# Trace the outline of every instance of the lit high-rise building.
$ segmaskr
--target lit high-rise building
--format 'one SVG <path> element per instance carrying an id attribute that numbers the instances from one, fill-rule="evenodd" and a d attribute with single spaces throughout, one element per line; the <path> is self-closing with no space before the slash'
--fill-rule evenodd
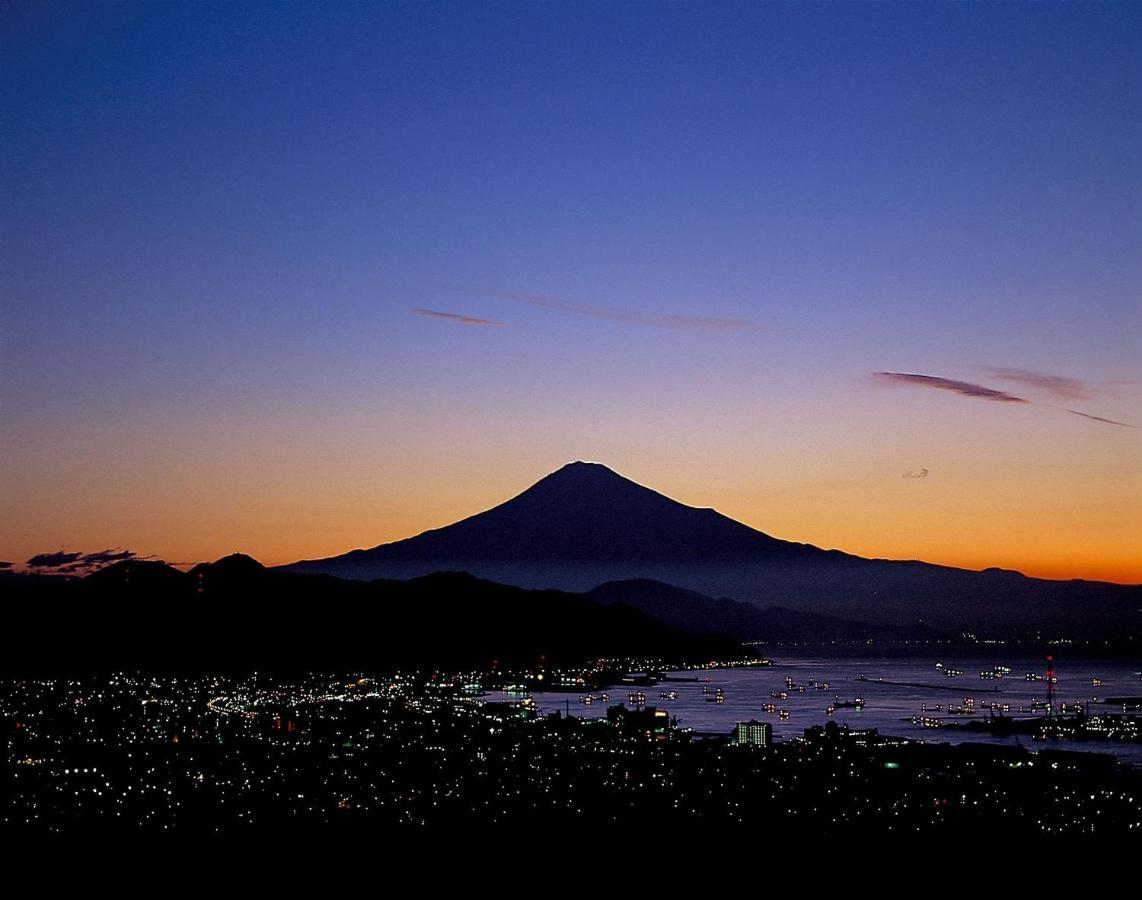
<path id="1" fill-rule="evenodd" d="M 751 720 L 747 722 L 740 722 L 735 725 L 731 743 L 734 747 L 748 745 L 766 747 L 772 745 L 772 727 L 770 723 Z"/>

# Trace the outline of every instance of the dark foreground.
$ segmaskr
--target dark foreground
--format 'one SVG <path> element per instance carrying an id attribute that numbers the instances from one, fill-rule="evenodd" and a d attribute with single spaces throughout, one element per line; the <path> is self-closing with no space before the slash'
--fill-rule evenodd
<path id="1" fill-rule="evenodd" d="M 221 831 L 246 833 L 318 829 L 408 830 L 466 828 L 476 825 L 561 829 L 635 828 L 657 834 L 681 827 L 741 826 L 773 835 L 863 833 L 1119 833 L 1142 830 L 1142 773 L 1105 756 L 966 745 L 921 744 L 841 728 L 811 729 L 799 740 L 764 748 L 696 738 L 651 712 L 624 713 L 603 720 L 535 716 L 528 704 L 486 704 L 464 694 L 464 679 L 417 676 L 352 679 L 313 676 L 296 680 L 122 676 L 66 681 L 8 681 L 0 683 L 5 748 L 3 825 L 10 831 Z"/>

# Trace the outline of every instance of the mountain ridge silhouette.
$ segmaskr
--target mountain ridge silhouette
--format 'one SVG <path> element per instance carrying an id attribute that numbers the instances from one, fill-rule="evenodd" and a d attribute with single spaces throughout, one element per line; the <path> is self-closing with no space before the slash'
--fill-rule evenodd
<path id="1" fill-rule="evenodd" d="M 883 625 L 956 629 L 1018 629 L 1022 636 L 1050 627 L 1084 635 L 1107 629 L 1142 634 L 1142 587 L 1077 580 L 1050 581 L 996 568 L 976 572 L 913 560 L 871 559 L 776 538 L 707 508 L 688 506 L 622 476 L 602 464 L 578 461 L 565 465 L 506 502 L 449 525 L 402 540 L 319 560 L 304 560 L 281 568 L 287 571 L 328 574 L 351 579 L 410 579 L 437 571 L 463 570 L 494 581 L 528 588 L 584 592 L 608 582 L 648 579 L 714 597 Z"/>

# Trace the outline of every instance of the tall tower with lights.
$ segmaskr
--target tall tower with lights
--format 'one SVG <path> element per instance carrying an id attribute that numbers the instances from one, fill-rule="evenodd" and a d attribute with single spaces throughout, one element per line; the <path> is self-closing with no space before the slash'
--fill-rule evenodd
<path id="1" fill-rule="evenodd" d="M 1055 696 L 1057 680 L 1053 656 L 1048 654 L 1045 676 L 1047 690 L 1046 705 L 1046 712 L 1048 717 L 1053 716 L 1055 707 Z"/>

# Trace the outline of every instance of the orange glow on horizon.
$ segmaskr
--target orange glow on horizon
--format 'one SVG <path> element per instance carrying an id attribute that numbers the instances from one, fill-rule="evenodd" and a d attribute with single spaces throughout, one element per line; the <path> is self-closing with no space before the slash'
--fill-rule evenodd
<path id="1" fill-rule="evenodd" d="M 1073 525 L 1050 527 L 1036 522 L 1037 510 L 1024 510 L 990 522 L 974 523 L 970 508 L 958 522 L 939 506 L 917 509 L 912 503 L 881 496 L 879 506 L 865 506 L 863 519 L 840 515 L 846 507 L 869 499 L 851 492 L 844 503 L 826 483 L 817 490 L 780 491 L 759 497 L 730 490 L 704 504 L 697 497 L 718 491 L 660 489 L 661 493 L 695 506 L 712 506 L 726 515 L 773 536 L 872 558 L 914 560 L 973 570 L 995 567 L 1017 571 L 1034 578 L 1103 580 L 1124 584 L 1142 584 L 1142 567 L 1129 526 L 1116 535 L 1105 526 L 1108 512 L 1102 509 L 1085 533 Z M 536 480 L 525 478 L 510 485 L 502 474 L 502 487 L 460 480 L 453 497 L 440 492 L 420 497 L 412 487 L 388 495 L 386 505 L 353 503 L 349 497 L 297 497 L 297 502 L 255 505 L 250 497 L 211 495 L 206 499 L 226 512 L 227 528 L 217 525 L 218 513 L 191 502 L 180 517 L 132 512 L 126 504 L 111 508 L 136 535 L 107 539 L 106 508 L 94 503 L 73 516 L 66 530 L 72 537 L 64 549 L 96 550 L 108 546 L 125 546 L 184 567 L 240 551 L 272 567 L 304 559 L 321 558 L 404 539 L 457 521 L 510 499 Z M 19 564 L 34 554 L 61 548 L 29 533 L 6 539 L 6 558 Z M 765 507 L 764 519 L 752 513 Z"/>

